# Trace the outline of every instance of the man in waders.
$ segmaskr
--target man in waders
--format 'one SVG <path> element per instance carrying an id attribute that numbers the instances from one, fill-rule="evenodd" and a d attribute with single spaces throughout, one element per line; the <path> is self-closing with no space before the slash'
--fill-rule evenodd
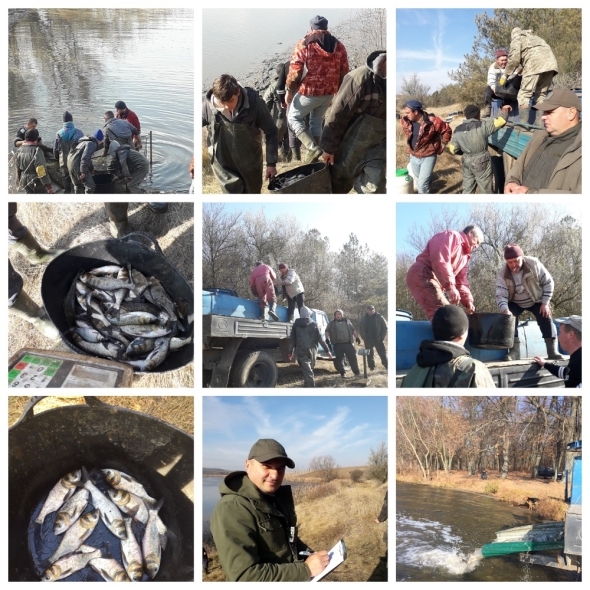
<path id="1" fill-rule="evenodd" d="M 121 146 L 117 141 L 113 141 L 109 144 L 107 163 L 107 171 L 113 175 L 113 179 L 117 184 L 117 192 L 124 193 L 141 194 L 139 186 L 149 172 L 149 161 L 139 152 L 127 145 Z"/>
<path id="2" fill-rule="evenodd" d="M 524 312 L 530 312 L 535 318 L 540 329 L 546 345 L 548 360 L 559 360 L 564 358 L 557 352 L 557 332 L 552 319 L 550 303 L 554 290 L 554 282 L 550 273 L 537 258 L 530 256 L 525 256 L 519 244 L 509 244 L 505 247 L 504 256 L 506 262 L 498 272 L 496 283 L 496 301 L 501 313 L 515 316 L 515 336 L 513 346 L 505 357 L 504 361 L 520 360 L 520 342 L 518 332 L 518 318 Z"/>
<path id="3" fill-rule="evenodd" d="M 75 127 L 73 121 L 73 116 L 66 110 L 63 115 L 63 128 L 56 133 L 56 138 L 54 141 L 54 157 L 58 160 L 62 175 L 64 190 L 64 194 L 70 194 L 72 191 L 72 184 L 69 171 L 67 164 L 67 160 L 70 150 L 77 141 L 83 137 L 84 133 Z"/>
<path id="4" fill-rule="evenodd" d="M 92 156 L 103 144 L 104 135 L 99 128 L 93 136 L 84 136 L 73 146 L 68 155 L 67 161 L 67 165 L 70 172 L 70 177 L 76 194 L 84 192 L 90 194 L 95 192 L 96 185 L 92 176 L 94 169 L 92 162 Z"/>
<path id="5" fill-rule="evenodd" d="M 136 113 L 129 109 L 124 101 L 120 100 L 115 103 L 116 115 L 116 119 L 120 119 L 128 121 L 132 125 L 140 132 L 141 130 L 140 123 Z M 133 135 L 133 142 L 137 151 L 142 149 L 141 137 L 140 133 Z"/>
<path id="6" fill-rule="evenodd" d="M 311 310 L 304 305 L 299 309 L 300 317 L 294 322 L 291 333 L 289 348 L 289 359 L 292 361 L 296 359 L 303 373 L 304 387 L 309 388 L 315 388 L 315 382 L 313 370 L 315 366 L 318 347 L 320 343 L 331 359 L 332 355 L 324 339 L 321 334 L 317 325 L 311 318 Z"/>
<path id="7" fill-rule="evenodd" d="M 47 167 L 45 157 L 41 148 L 38 144 L 39 134 L 35 128 L 31 128 L 26 131 L 24 143 L 16 150 L 15 159 L 19 184 L 24 190 L 24 192 L 29 194 L 39 192 L 40 184 L 44 185 L 45 189 L 48 194 L 53 194 L 53 190 L 50 178 L 47 172 Z"/>
<path id="8" fill-rule="evenodd" d="M 110 141 L 116 141 L 121 145 L 128 145 L 133 148 L 135 148 L 133 137 L 140 135 L 140 130 L 127 120 L 123 119 L 116 119 L 112 111 L 106 111 L 104 114 L 105 125 L 103 126 L 105 139 L 105 147 L 108 148 Z"/>
<path id="9" fill-rule="evenodd" d="M 266 138 L 266 159 L 267 163 L 264 179 L 268 180 L 276 176 L 276 165 L 278 154 L 278 131 L 266 104 L 254 89 L 240 86 L 234 77 L 224 73 L 215 80 L 212 88 L 208 91 L 202 107 L 202 126 L 207 126 L 207 143 L 211 166 L 223 192 L 229 194 L 260 194 L 263 182 L 262 170 L 263 164 L 262 139 L 261 130 Z"/>
<path id="10" fill-rule="evenodd" d="M 357 68 L 346 75 L 334 100 L 327 114 L 319 145 L 323 152 L 322 158 L 324 162 L 331 165 L 330 170 L 333 193 L 347 194 L 353 187 L 358 194 L 369 193 L 385 194 L 386 184 L 386 51 L 375 51 L 368 56 L 365 66 Z"/>
<path id="11" fill-rule="evenodd" d="M 480 120 L 480 109 L 474 105 L 467 105 L 464 110 L 465 121 L 456 128 L 448 145 L 449 151 L 455 155 L 462 155 L 462 162 L 463 194 L 474 194 L 477 186 L 480 194 L 492 194 L 492 164 L 491 157 L 488 151 L 488 137 L 506 124 L 509 112 L 513 109 L 508 105 L 503 106 L 496 119 Z"/>
<path id="12" fill-rule="evenodd" d="M 401 387 L 444 388 L 495 388 L 495 383 L 487 367 L 481 362 L 472 358 L 464 346 L 468 336 L 469 324 L 467 316 L 463 309 L 454 305 L 446 305 L 437 309 L 432 319 L 432 329 L 434 340 L 425 340 L 421 342 L 415 365 L 410 370 L 402 381 Z"/>
<path id="13" fill-rule="evenodd" d="M 278 322 L 279 318 L 276 314 L 276 296 L 273 283 L 276 281 L 276 276 L 272 268 L 261 261 L 257 261 L 249 279 L 249 284 L 253 295 L 258 297 L 261 314 L 261 319 L 268 320 L 268 314 L 274 320 Z M 266 307 L 269 303 L 270 308 Z"/>

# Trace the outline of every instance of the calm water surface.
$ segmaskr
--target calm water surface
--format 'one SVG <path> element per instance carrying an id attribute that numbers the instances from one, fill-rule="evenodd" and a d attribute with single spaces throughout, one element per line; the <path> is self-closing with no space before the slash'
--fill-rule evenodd
<path id="1" fill-rule="evenodd" d="M 126 9 L 30 9 L 9 11 L 9 150 L 13 149 L 13 139 L 18 129 L 32 116 L 38 119 L 38 129 L 44 143 L 51 144 L 62 124 L 62 114 L 66 109 L 74 115 L 74 124 L 85 133 L 92 133 L 104 124 L 103 113 L 107 110 L 115 111 L 114 103 L 121 99 L 138 115 L 143 136 L 151 130 L 153 137 L 153 166 L 151 183 L 144 182 L 151 192 L 188 193 L 190 182 L 188 167 L 194 148 L 194 11 L 189 9 Z"/>
<path id="2" fill-rule="evenodd" d="M 396 581 L 565 581 L 574 579 L 570 575 L 550 567 L 534 566 L 521 563 L 516 556 L 494 557 L 467 563 L 468 556 L 483 545 L 494 540 L 496 531 L 543 521 L 533 513 L 477 494 L 397 482 L 396 488 Z"/>
<path id="3" fill-rule="evenodd" d="M 292 51 L 297 43 L 310 29 L 309 22 L 316 15 L 322 15 L 328 19 L 329 30 L 333 28 L 353 14 L 355 10 L 347 9 L 313 8 L 299 9 L 278 9 L 203 9 L 203 85 L 208 89 L 216 77 L 224 73 L 233 75 L 238 79 L 262 65 L 262 61 L 288 49 Z"/>

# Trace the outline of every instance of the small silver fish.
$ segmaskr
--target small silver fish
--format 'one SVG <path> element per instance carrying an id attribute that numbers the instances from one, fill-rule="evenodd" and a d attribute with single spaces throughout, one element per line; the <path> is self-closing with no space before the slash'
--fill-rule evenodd
<path id="1" fill-rule="evenodd" d="M 107 277 L 96 277 L 88 273 L 84 273 L 78 278 L 83 282 L 93 288 L 107 291 L 111 291 L 124 288 L 126 289 L 130 289 L 134 286 L 130 283 L 113 278 Z"/>
<path id="2" fill-rule="evenodd" d="M 129 345 L 126 351 L 126 355 L 129 357 L 137 356 L 151 352 L 154 348 L 155 344 L 155 339 L 151 338 L 142 338 L 138 337 L 133 340 Z"/>
<path id="3" fill-rule="evenodd" d="M 89 562 L 92 568 L 103 577 L 104 580 L 108 582 L 131 582 L 124 569 L 115 558 L 101 558 L 93 559 Z"/>
<path id="4" fill-rule="evenodd" d="M 117 265 L 108 265 L 89 270 L 88 273 L 95 276 L 115 275 L 120 271 L 122 267 Z"/>
<path id="5" fill-rule="evenodd" d="M 99 510 L 96 509 L 83 515 L 66 531 L 60 544 L 57 549 L 47 561 L 52 564 L 62 557 L 74 552 L 81 546 L 92 533 L 98 522 L 99 518 Z"/>
<path id="6" fill-rule="evenodd" d="M 141 581 L 143 576 L 142 555 L 141 549 L 132 530 L 130 517 L 124 519 L 127 534 L 127 538 L 121 541 L 122 557 L 123 565 L 129 577 L 133 581 Z"/>
<path id="7" fill-rule="evenodd" d="M 170 351 L 174 351 L 178 350 L 186 345 L 191 343 L 193 339 L 193 337 L 191 336 L 184 339 L 179 338 L 175 337 L 176 338 L 171 338 L 170 343 Z"/>
<path id="8" fill-rule="evenodd" d="M 126 514 L 131 516 L 138 522 L 145 525 L 147 522 L 149 514 L 144 501 L 138 496 L 122 489 L 109 489 L 108 493 L 113 502 Z"/>
<path id="9" fill-rule="evenodd" d="M 109 316 L 109 320 L 112 324 L 117 326 L 134 325 L 144 325 L 154 323 L 158 320 L 158 317 L 148 313 L 139 311 L 140 312 L 134 312 L 122 313 L 117 316 L 115 315 Z"/>
<path id="10" fill-rule="evenodd" d="M 89 493 L 86 489 L 79 489 L 76 493 L 69 498 L 59 510 L 54 523 L 53 531 L 55 535 L 59 535 L 65 532 L 79 517 L 82 514 L 88 503 Z"/>
<path id="11" fill-rule="evenodd" d="M 113 469 L 102 469 L 101 471 L 104 475 L 108 484 L 117 489 L 129 492 L 137 496 L 142 499 L 151 506 L 156 505 L 156 500 L 147 493 L 143 485 L 131 476 L 123 472 Z"/>
<path id="12" fill-rule="evenodd" d="M 161 558 L 161 542 L 156 519 L 158 515 L 158 512 L 163 504 L 164 498 L 162 498 L 153 508 L 149 509 L 149 515 L 142 541 L 142 550 L 144 558 L 144 568 L 149 578 L 152 579 L 156 576 L 160 568 Z"/>
<path id="13" fill-rule="evenodd" d="M 101 550 L 85 545 L 81 545 L 77 551 L 69 555 L 58 560 L 47 569 L 41 579 L 44 582 L 53 582 L 67 577 L 84 568 L 91 559 L 95 559 L 102 556 Z"/>
<path id="14" fill-rule="evenodd" d="M 81 482 L 81 470 L 77 470 L 67 474 L 57 482 L 50 492 L 39 514 L 35 520 L 36 524 L 42 524 L 47 515 L 59 509 L 65 501 L 73 495 L 76 489 L 76 483 Z"/>
<path id="15" fill-rule="evenodd" d="M 171 331 L 171 329 L 155 324 L 147 324 L 145 325 L 131 325 L 121 326 L 120 328 L 123 333 L 133 337 L 158 338 L 168 335 Z"/>
<path id="16" fill-rule="evenodd" d="M 121 539 L 126 539 L 126 533 L 122 514 L 116 505 L 106 496 L 88 479 L 83 485 L 90 493 L 92 497 L 92 502 L 95 507 L 99 509 L 101 519 L 107 528 L 116 536 Z"/>
<path id="17" fill-rule="evenodd" d="M 87 342 L 80 337 L 76 332 L 72 333 L 72 338 L 77 346 L 86 352 L 88 352 L 94 355 L 115 359 L 120 355 L 121 349 L 111 342 L 99 343 L 93 343 Z"/>

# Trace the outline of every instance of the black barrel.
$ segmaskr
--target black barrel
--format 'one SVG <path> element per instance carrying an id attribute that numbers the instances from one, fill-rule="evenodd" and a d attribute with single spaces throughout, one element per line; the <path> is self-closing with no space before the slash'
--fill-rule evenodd
<path id="1" fill-rule="evenodd" d="M 96 185 L 95 194 L 111 194 L 116 193 L 116 186 L 112 179 L 111 175 L 107 173 L 102 173 L 93 175 L 93 179 Z"/>
<path id="2" fill-rule="evenodd" d="M 36 533 L 32 514 L 62 476 L 83 466 L 88 470 L 112 468 L 125 472 L 139 481 L 156 500 L 165 499 L 159 515 L 170 531 L 167 546 L 161 557 L 161 568 L 154 581 L 192 581 L 194 577 L 194 498 L 186 493 L 194 484 L 194 439 L 186 433 L 163 421 L 141 413 L 105 404 L 92 397 L 85 398 L 88 405 L 65 406 L 34 415 L 33 407 L 42 397 L 31 398 L 18 422 L 9 429 L 9 581 L 40 581 L 42 567 L 32 557 L 33 542 L 29 550 L 30 537 Z M 102 580 L 99 575 L 85 571 L 65 580 Z"/>
<path id="3" fill-rule="evenodd" d="M 512 347 L 514 343 L 515 327 L 515 316 L 497 313 L 475 313 L 468 316 L 469 320 L 469 341 L 470 345 L 478 348 L 493 349 L 507 349 Z"/>
<path id="4" fill-rule="evenodd" d="M 127 265 L 127 263 L 147 276 L 153 276 L 160 281 L 173 301 L 182 306 L 190 320 L 188 331 L 180 334 L 183 338 L 194 335 L 194 291 L 183 276 L 163 254 L 156 240 L 147 234 L 140 232 L 134 232 L 120 239 L 110 239 L 82 244 L 66 251 L 49 263 L 42 278 L 41 293 L 44 306 L 51 320 L 59 330 L 63 340 L 70 349 L 79 354 L 89 355 L 76 346 L 69 331 L 73 324 L 68 321 L 65 305 L 68 293 L 79 272 L 111 264 Z M 179 369 L 194 359 L 194 343 L 189 343 L 179 350 L 169 354 L 165 361 L 151 372 L 160 373 Z"/>
<path id="5" fill-rule="evenodd" d="M 292 194 L 331 194 L 331 179 L 328 167 L 322 162 L 317 162 L 300 166 L 278 175 L 270 181 L 268 187 L 273 193 Z M 294 178 L 298 176 L 304 176 L 301 179 L 281 188 L 281 180 Z"/>

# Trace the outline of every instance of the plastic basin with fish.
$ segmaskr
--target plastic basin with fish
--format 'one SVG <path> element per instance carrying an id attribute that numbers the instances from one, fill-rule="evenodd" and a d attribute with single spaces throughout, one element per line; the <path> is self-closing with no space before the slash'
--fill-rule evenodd
<path id="1" fill-rule="evenodd" d="M 110 239 L 82 244 L 68 250 L 49 263 L 42 278 L 41 289 L 42 300 L 48 315 L 59 331 L 66 345 L 76 353 L 86 355 L 91 354 L 76 347 L 69 330 L 74 324 L 73 320 L 69 321 L 64 305 L 72 284 L 79 272 L 111 264 L 127 265 L 127 263 L 147 276 L 153 276 L 159 280 L 173 301 L 179 302 L 185 307 L 186 314 L 190 319 L 189 331 L 178 335 L 185 338 L 194 334 L 194 292 L 188 282 L 176 268 L 163 254 L 156 240 L 147 234 L 140 232 L 134 232 L 120 239 Z M 194 359 L 194 343 L 190 343 L 169 355 L 162 364 L 155 368 L 151 373 L 161 373 L 179 369 Z"/>
<path id="2" fill-rule="evenodd" d="M 165 422 L 142 413 L 105 404 L 92 397 L 85 398 L 88 405 L 65 406 L 34 415 L 33 407 L 42 397 L 31 398 L 18 422 L 9 429 L 9 581 L 39 581 L 41 574 L 32 538 L 40 532 L 32 516 L 58 480 L 66 474 L 83 466 L 88 470 L 111 468 L 126 472 L 143 484 L 149 494 L 157 500 L 165 498 L 159 514 L 171 533 L 166 550 L 162 552 L 161 567 L 154 581 L 192 581 L 194 576 L 194 437 Z M 65 580 L 103 580 L 92 570 L 86 568 Z M 119 548 L 117 543 L 107 547 L 114 555 Z M 54 514 L 46 516 L 46 523 L 51 519 Z"/>

